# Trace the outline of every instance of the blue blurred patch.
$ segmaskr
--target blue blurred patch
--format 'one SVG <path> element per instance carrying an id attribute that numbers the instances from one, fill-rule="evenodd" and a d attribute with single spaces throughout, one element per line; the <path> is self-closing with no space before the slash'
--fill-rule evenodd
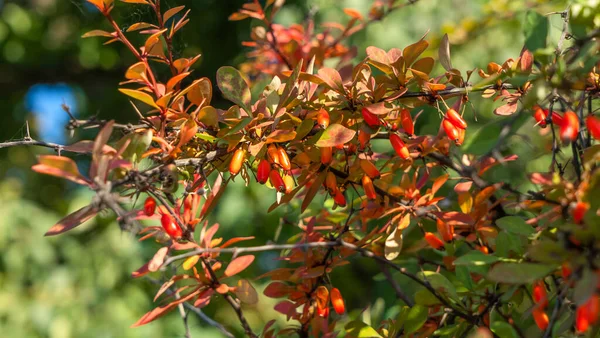
<path id="1" fill-rule="evenodd" d="M 36 129 L 39 139 L 47 142 L 64 143 L 66 139 L 65 126 L 69 120 L 69 116 L 62 108 L 62 104 L 66 104 L 73 115 L 77 114 L 77 106 L 76 97 L 73 88 L 66 84 L 62 83 L 56 84 L 36 84 L 29 89 L 25 97 L 26 108 L 36 116 L 37 125 Z"/>

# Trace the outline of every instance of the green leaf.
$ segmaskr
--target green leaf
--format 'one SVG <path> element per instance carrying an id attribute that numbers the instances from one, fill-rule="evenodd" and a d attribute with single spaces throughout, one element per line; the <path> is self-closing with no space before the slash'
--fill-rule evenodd
<path id="1" fill-rule="evenodd" d="M 382 337 L 375 329 L 359 320 L 354 320 L 345 325 L 345 329 L 347 334 L 352 337 L 366 338 L 369 337 Z"/>
<path id="2" fill-rule="evenodd" d="M 546 38 L 547 40 L 549 22 L 547 17 L 540 14 L 534 11 L 528 11 L 525 18 L 524 28 L 525 42 L 525 46 L 528 50 L 533 51 L 547 47 L 546 46 Z"/>
<path id="3" fill-rule="evenodd" d="M 243 108 L 252 117 L 251 102 L 251 93 L 248 84 L 237 69 L 229 66 L 218 68 L 217 73 L 217 83 L 219 88 L 223 94 L 224 97 Z"/>
<path id="4" fill-rule="evenodd" d="M 461 324 L 454 324 L 450 325 L 447 325 L 437 330 L 433 333 L 433 336 L 454 336 L 453 334 L 459 329 L 460 325 Z"/>
<path id="5" fill-rule="evenodd" d="M 582 279 L 578 280 L 574 288 L 573 301 L 578 305 L 582 305 L 586 303 L 589 298 L 593 295 L 596 289 L 597 281 L 597 275 L 593 272 L 588 269 L 584 269 Z"/>
<path id="6" fill-rule="evenodd" d="M 518 337 L 517 333 L 513 327 L 509 323 L 502 321 L 495 321 L 491 323 L 491 331 L 497 335 L 497 336 L 505 338 L 516 338 Z"/>
<path id="7" fill-rule="evenodd" d="M 426 289 L 421 289 L 415 293 L 415 303 L 419 305 L 427 306 L 438 305 L 436 304 L 441 304 L 440 300 L 434 296 L 431 292 Z"/>
<path id="8" fill-rule="evenodd" d="M 482 265 L 486 265 L 494 263 L 500 260 L 498 257 L 491 255 L 487 255 L 477 250 L 473 250 L 462 256 L 456 259 L 453 264 L 458 266 L 459 265 L 475 265 L 477 266 Z"/>
<path id="9" fill-rule="evenodd" d="M 526 284 L 531 283 L 546 276 L 557 268 L 553 265 L 528 263 L 498 263 L 491 268 L 488 274 L 487 278 L 492 281 L 501 283 L 516 284 Z"/>
<path id="10" fill-rule="evenodd" d="M 455 271 L 457 279 L 469 290 L 473 290 L 474 288 L 474 284 L 469 271 L 469 268 L 465 266 L 459 265 L 460 266 L 456 266 Z"/>
<path id="11" fill-rule="evenodd" d="M 354 138 L 356 131 L 347 128 L 342 125 L 338 124 L 332 124 L 323 132 L 316 144 L 319 147 L 332 147 L 342 145 L 348 142 Z"/>
<path id="12" fill-rule="evenodd" d="M 224 135 L 226 136 L 231 135 L 236 133 L 241 130 L 249 124 L 252 120 L 252 118 L 248 117 L 244 117 L 246 118 L 243 118 Z"/>
<path id="13" fill-rule="evenodd" d="M 417 276 L 423 280 L 428 281 L 434 289 L 443 294 L 447 294 L 451 298 L 457 299 L 458 297 L 454 286 L 446 277 L 439 273 L 431 271 L 425 271 L 417 273 Z"/>
<path id="14" fill-rule="evenodd" d="M 526 236 L 536 233 L 533 227 L 525 223 L 525 220 L 519 217 L 515 216 L 507 216 L 496 220 L 496 225 L 502 229 L 512 233 L 519 234 Z"/>
<path id="15" fill-rule="evenodd" d="M 404 326 L 404 333 L 409 334 L 416 331 L 421 328 L 426 321 L 428 316 L 428 308 L 420 305 L 415 305 L 409 310 Z"/>

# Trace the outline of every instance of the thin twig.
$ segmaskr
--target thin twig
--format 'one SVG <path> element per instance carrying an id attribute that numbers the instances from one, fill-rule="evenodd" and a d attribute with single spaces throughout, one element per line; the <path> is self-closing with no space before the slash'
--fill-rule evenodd
<path id="1" fill-rule="evenodd" d="M 214 327 L 221 331 L 225 336 L 233 338 L 235 336 L 230 332 L 221 324 L 208 316 L 200 309 L 187 302 L 182 302 L 183 306 L 198 316 L 198 317 L 209 325 Z M 146 279 L 157 285 L 162 285 L 162 283 L 155 279 L 145 276 Z M 168 288 L 165 292 L 169 295 L 172 295 L 176 292 L 172 288 Z"/>
<path id="2" fill-rule="evenodd" d="M 223 295 L 224 299 L 228 302 L 235 312 L 247 336 L 253 338 L 259 337 L 255 334 L 254 334 L 244 315 L 240 305 L 229 293 Z M 202 262 L 204 266 L 208 272 L 211 278 L 212 285 L 211 288 L 216 289 L 220 284 L 218 278 L 212 268 L 206 260 L 207 259 L 202 258 Z"/>
<path id="3" fill-rule="evenodd" d="M 388 268 L 385 264 L 381 263 L 379 263 L 381 269 L 384 275 L 388 281 L 392 286 L 393 287 L 398 298 L 405 302 L 407 306 L 413 307 L 414 303 L 402 290 L 400 286 L 394 279 Z"/>

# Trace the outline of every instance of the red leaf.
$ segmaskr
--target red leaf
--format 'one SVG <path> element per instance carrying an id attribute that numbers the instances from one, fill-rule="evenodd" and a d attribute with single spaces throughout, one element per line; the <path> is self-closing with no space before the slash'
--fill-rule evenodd
<path id="1" fill-rule="evenodd" d="M 194 297 L 200 292 L 198 288 L 187 295 L 170 303 L 163 306 L 158 307 L 150 311 L 144 315 L 135 323 L 130 327 L 132 328 L 141 326 L 151 322 L 161 317 L 177 306 L 179 304 L 185 302 Z"/>
<path id="2" fill-rule="evenodd" d="M 74 212 L 62 219 L 48 230 L 45 234 L 45 236 L 52 236 L 60 234 L 70 230 L 78 226 L 91 218 L 96 215 L 99 210 L 89 205 Z"/>
<path id="3" fill-rule="evenodd" d="M 268 297 L 273 298 L 281 298 L 286 296 L 290 293 L 291 289 L 289 286 L 281 282 L 272 282 L 264 289 L 263 294 Z"/>
<path id="4" fill-rule="evenodd" d="M 226 269 L 224 273 L 225 276 L 228 277 L 235 275 L 244 270 L 254 261 L 255 257 L 254 255 L 247 255 L 245 256 L 241 256 L 236 258 L 230 262 Z"/>
<path id="5" fill-rule="evenodd" d="M 145 264 L 137 270 L 131 273 L 132 278 L 138 278 L 143 276 L 149 273 L 150 272 L 148 269 L 148 263 Z"/>
<path id="6" fill-rule="evenodd" d="M 294 315 L 296 314 L 296 305 L 293 303 L 289 301 L 283 301 L 275 305 L 274 309 L 279 312 L 286 315 L 288 320 Z"/>
<path id="7" fill-rule="evenodd" d="M 198 296 L 198 298 L 194 303 L 194 307 L 201 308 L 205 307 L 206 306 L 210 303 L 211 298 L 214 293 L 214 289 L 208 289 L 204 291 Z"/>
<path id="8" fill-rule="evenodd" d="M 337 70 L 330 68 L 321 68 L 318 72 L 319 77 L 332 89 L 337 92 L 342 94 L 345 92 L 341 76 Z"/>

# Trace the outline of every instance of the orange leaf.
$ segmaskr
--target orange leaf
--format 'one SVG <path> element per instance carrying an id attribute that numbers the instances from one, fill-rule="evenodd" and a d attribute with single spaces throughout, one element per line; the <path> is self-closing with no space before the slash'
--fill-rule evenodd
<path id="1" fill-rule="evenodd" d="M 349 8 L 345 8 L 343 9 L 344 13 L 353 18 L 358 20 L 362 20 L 363 18 L 362 16 L 357 10 Z"/>
<path id="2" fill-rule="evenodd" d="M 178 7 L 174 7 L 166 11 L 163 15 L 163 22 L 165 22 L 167 21 L 173 16 L 186 7 L 184 6 L 176 6 Z"/>
<path id="3" fill-rule="evenodd" d="M 224 273 L 224 276 L 229 277 L 237 274 L 244 270 L 254 261 L 255 257 L 254 255 L 247 255 L 245 256 L 241 256 L 236 258 L 230 262 L 226 269 Z"/>
<path id="4" fill-rule="evenodd" d="M 109 37 L 113 38 L 114 37 L 113 34 L 105 31 L 99 30 L 92 30 L 82 35 L 82 38 L 95 37 L 100 36 L 105 37 Z"/>
<path id="5" fill-rule="evenodd" d="M 40 173 L 54 176 L 70 180 L 76 183 L 84 185 L 89 185 L 88 180 L 80 174 L 76 165 L 72 159 L 66 157 L 54 155 L 41 155 L 37 157 L 40 163 L 33 166 L 32 170 Z"/>
<path id="6" fill-rule="evenodd" d="M 125 75 L 126 78 L 132 80 L 145 80 L 146 78 L 146 67 L 144 62 L 138 62 L 129 67 Z"/>

